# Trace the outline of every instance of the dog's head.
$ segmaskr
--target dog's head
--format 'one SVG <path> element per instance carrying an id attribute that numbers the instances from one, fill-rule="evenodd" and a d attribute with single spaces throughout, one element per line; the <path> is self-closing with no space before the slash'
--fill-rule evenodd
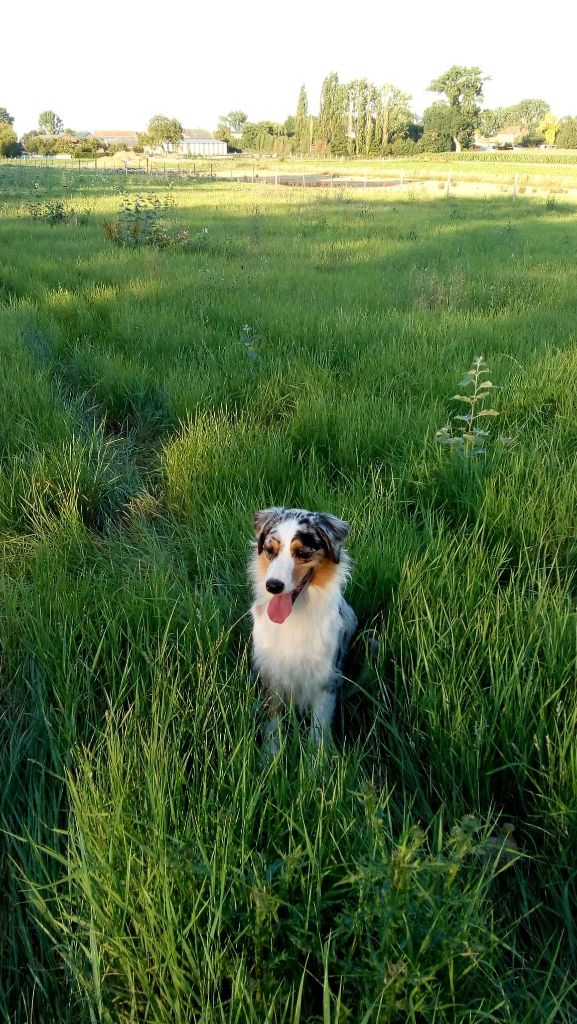
<path id="1" fill-rule="evenodd" d="M 327 513 L 275 507 L 257 512 L 252 518 L 257 542 L 255 579 L 264 583 L 265 590 L 272 596 L 267 610 L 272 621 L 282 623 L 291 612 L 294 602 L 306 586 L 327 587 L 337 574 L 349 528 L 347 523 Z"/>

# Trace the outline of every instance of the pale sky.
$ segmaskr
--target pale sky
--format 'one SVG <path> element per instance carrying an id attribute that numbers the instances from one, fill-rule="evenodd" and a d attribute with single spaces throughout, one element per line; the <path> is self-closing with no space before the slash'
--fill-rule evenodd
<path id="1" fill-rule="evenodd" d="M 557 116 L 577 115 L 577 77 L 574 72 L 577 16 L 569 0 L 552 0 L 538 7 L 518 0 L 487 0 L 472 4 L 422 0 L 393 4 L 378 0 L 353 3 L 336 0 L 247 0 L 243 3 L 224 0 L 166 4 L 104 0 L 88 4 L 74 0 L 28 3 L 11 0 L 2 13 L 3 46 L 0 67 L 0 102 L 14 117 L 18 134 L 36 127 L 40 111 L 53 109 L 71 129 L 143 129 L 155 113 L 177 118 L 186 127 L 214 130 L 219 116 L 233 109 L 244 109 L 251 121 L 267 119 L 282 121 L 295 110 L 300 85 L 306 85 L 310 112 L 317 113 L 322 80 L 329 71 L 337 71 L 341 82 L 365 76 L 379 85 L 388 81 L 413 96 L 411 107 L 418 114 L 438 97 L 426 91 L 428 83 L 454 64 L 479 66 L 492 80 L 485 85 L 484 107 L 506 106 L 525 98 L 544 98 Z"/>

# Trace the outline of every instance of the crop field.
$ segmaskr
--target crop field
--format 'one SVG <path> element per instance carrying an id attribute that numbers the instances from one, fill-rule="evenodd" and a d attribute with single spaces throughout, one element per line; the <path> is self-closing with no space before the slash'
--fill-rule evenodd
<path id="1" fill-rule="evenodd" d="M 560 193 L 464 198 L 402 190 L 279 189 L 209 180 L 198 182 L 0 166 L 0 883 L 0 1018 L 16 1024 L 144 1024 L 450 1024 L 574 1022 L 577 1018 L 577 501 L 577 206 Z M 272 503 L 326 510 L 350 521 L 353 574 L 347 593 L 361 623 L 359 654 L 373 637 L 379 654 L 361 667 L 337 713 L 334 741 L 315 754 L 290 713 L 277 759 L 262 757 L 260 692 L 250 675 L 248 560 L 253 512 Z M 471 403 L 469 367 L 483 355 L 487 398 Z"/>

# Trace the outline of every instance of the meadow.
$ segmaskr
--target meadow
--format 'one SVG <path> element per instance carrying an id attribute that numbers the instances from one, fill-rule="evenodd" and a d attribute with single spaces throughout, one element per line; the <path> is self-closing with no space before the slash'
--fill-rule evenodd
<path id="1" fill-rule="evenodd" d="M 577 206 L 558 194 L 433 198 L 414 186 L 397 191 L 295 189 L 11 166 L 0 166 L 0 869 L 0 1017 L 9 1022 L 201 1022 L 205 1024 L 417 1024 L 575 1021 L 577 836 L 577 394 Z M 347 594 L 362 623 L 359 649 L 376 637 L 379 656 L 362 668 L 337 716 L 334 744 L 315 757 L 289 714 L 278 759 L 262 761 L 260 692 L 250 677 L 247 564 L 253 510 L 273 504 L 324 509 L 350 521 L 354 571 Z M 478 448 L 437 442 L 440 427 L 460 436 L 459 384 L 477 354 L 487 361 L 496 411 Z"/>

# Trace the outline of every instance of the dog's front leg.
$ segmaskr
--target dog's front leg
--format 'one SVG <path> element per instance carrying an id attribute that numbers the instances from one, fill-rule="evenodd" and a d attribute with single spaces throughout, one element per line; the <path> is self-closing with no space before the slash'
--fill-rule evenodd
<path id="1" fill-rule="evenodd" d="M 265 754 L 270 757 L 276 756 L 280 750 L 280 717 L 282 705 L 276 695 L 269 693 L 267 701 L 267 711 L 269 718 L 263 728 L 263 750 Z"/>
<path id="2" fill-rule="evenodd" d="M 311 710 L 311 720 L 310 735 L 313 743 L 317 747 L 326 739 L 330 738 L 331 727 L 336 704 L 336 687 L 332 684 L 322 689 L 313 703 Z"/>
<path id="3" fill-rule="evenodd" d="M 280 752 L 280 722 L 278 714 L 274 714 L 267 722 L 263 728 L 263 752 L 270 757 L 274 757 Z"/>

